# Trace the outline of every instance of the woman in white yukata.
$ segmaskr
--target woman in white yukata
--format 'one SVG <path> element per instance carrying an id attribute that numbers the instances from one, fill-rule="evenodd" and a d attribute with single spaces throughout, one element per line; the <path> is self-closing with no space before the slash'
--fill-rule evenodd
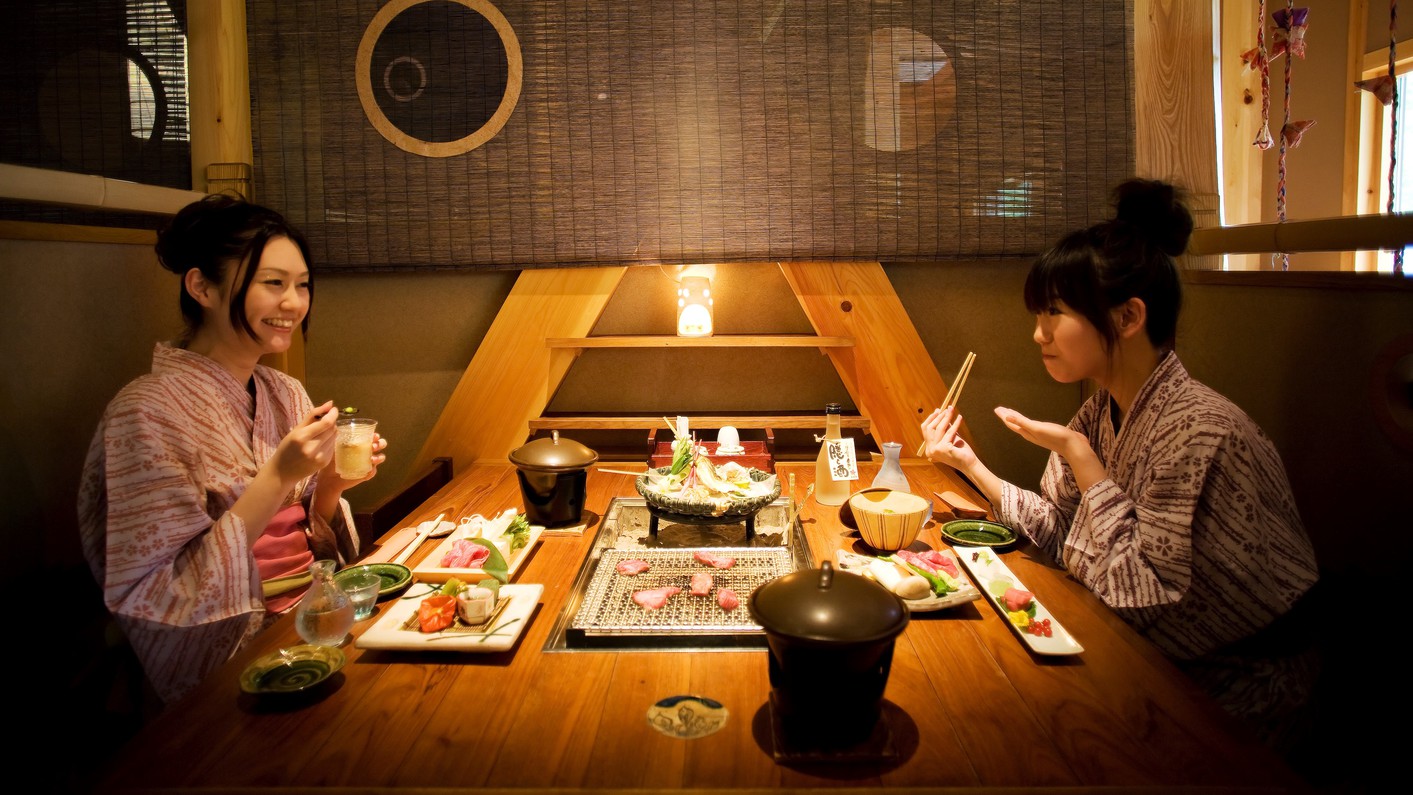
<path id="1" fill-rule="evenodd" d="M 1034 336 L 1047 372 L 1061 384 L 1090 379 L 1100 388 L 1067 425 L 1031 419 L 1007 407 L 994 410 L 1008 428 L 1051 453 L 1038 493 L 1022 489 L 993 475 L 958 433 L 962 418 L 954 409 L 933 412 L 922 424 L 928 458 L 962 471 L 990 500 L 999 521 L 1022 532 L 1177 663 L 1231 712 L 1248 719 L 1267 741 L 1279 747 L 1292 738 L 1276 736 L 1300 723 L 1291 719 L 1306 700 L 1318 667 L 1312 651 L 1291 629 L 1290 611 L 1319 579 L 1313 547 L 1299 517 L 1279 454 L 1259 427 L 1232 402 L 1190 377 L 1173 349 L 1182 290 L 1174 257 L 1184 252 L 1194 222 L 1172 185 L 1133 179 L 1115 188 L 1116 217 L 1066 236 L 1033 264 L 1024 287 L 1025 306 L 1037 317 Z"/>
<path id="2" fill-rule="evenodd" d="M 315 407 L 297 379 L 258 363 L 261 356 L 289 350 L 295 331 L 306 332 L 313 292 L 307 243 L 301 233 L 270 209 L 226 196 L 210 196 L 179 211 L 159 234 L 155 252 L 162 266 L 180 277 L 180 305 L 186 328 L 180 341 L 156 344 L 151 372 L 132 381 L 109 404 L 88 452 L 78 504 L 83 551 L 108 607 L 125 632 L 157 694 L 167 703 L 182 696 L 303 595 L 307 581 L 290 590 L 288 583 L 317 559 L 354 560 L 359 542 L 343 491 L 373 476 L 385 457 L 386 441 L 375 439 L 372 473 L 359 480 L 340 479 L 333 466 L 336 412 L 331 401 Z"/>

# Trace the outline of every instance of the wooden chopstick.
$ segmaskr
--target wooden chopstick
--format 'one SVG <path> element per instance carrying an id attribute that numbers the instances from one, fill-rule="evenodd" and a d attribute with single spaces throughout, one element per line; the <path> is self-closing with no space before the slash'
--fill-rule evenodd
<path id="1" fill-rule="evenodd" d="M 976 357 L 974 352 L 969 352 L 960 369 L 940 408 L 944 410 L 953 406 L 960 400 L 961 392 Z M 925 453 L 925 440 L 919 446 L 915 455 L 920 457 Z"/>

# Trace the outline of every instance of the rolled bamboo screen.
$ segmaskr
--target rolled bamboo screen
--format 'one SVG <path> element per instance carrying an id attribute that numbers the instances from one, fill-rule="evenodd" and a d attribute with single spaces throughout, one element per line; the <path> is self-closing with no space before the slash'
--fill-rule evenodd
<path id="1" fill-rule="evenodd" d="M 1134 164 L 1130 16 L 1126 2 L 1027 2 L 796 0 L 574 0 L 301 0 L 249 0 L 248 27 L 257 194 L 308 231 L 320 266 L 362 270 L 405 268 L 506 268 L 659 262 L 855 259 L 896 260 L 1036 254 L 1063 233 L 1105 216 L 1108 188 L 1132 174 Z M 518 90 L 496 134 L 476 136 Z"/>

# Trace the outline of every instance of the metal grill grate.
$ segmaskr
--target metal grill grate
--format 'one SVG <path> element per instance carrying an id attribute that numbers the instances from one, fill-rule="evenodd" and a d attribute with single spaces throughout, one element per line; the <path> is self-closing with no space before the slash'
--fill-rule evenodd
<path id="1" fill-rule="evenodd" d="M 761 633 L 762 629 L 749 618 L 746 601 L 755 588 L 770 580 L 793 571 L 790 551 L 785 548 L 718 547 L 701 549 L 637 550 L 605 549 L 570 628 L 587 633 Z M 657 611 L 644 608 L 632 600 L 633 592 L 675 585 L 682 590 Z M 707 597 L 691 596 L 689 586 L 691 575 L 700 572 L 711 573 L 715 584 Z M 698 551 L 735 558 L 736 564 L 729 569 L 716 569 L 696 561 L 692 555 Z M 647 562 L 652 568 L 636 576 L 624 576 L 615 569 L 620 561 L 637 559 Z M 741 604 L 728 613 L 717 604 L 717 596 L 721 588 L 733 589 Z"/>

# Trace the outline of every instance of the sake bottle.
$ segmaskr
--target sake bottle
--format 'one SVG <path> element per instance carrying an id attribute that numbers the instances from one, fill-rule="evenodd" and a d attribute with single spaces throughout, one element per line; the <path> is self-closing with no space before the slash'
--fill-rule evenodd
<path id="1" fill-rule="evenodd" d="M 828 441 L 841 439 L 841 422 L 842 405 L 838 403 L 830 403 L 825 406 L 826 430 L 816 462 L 814 497 L 820 505 L 840 506 L 848 499 L 850 492 L 850 480 L 834 480 L 831 473 L 831 464 L 828 453 Z"/>

